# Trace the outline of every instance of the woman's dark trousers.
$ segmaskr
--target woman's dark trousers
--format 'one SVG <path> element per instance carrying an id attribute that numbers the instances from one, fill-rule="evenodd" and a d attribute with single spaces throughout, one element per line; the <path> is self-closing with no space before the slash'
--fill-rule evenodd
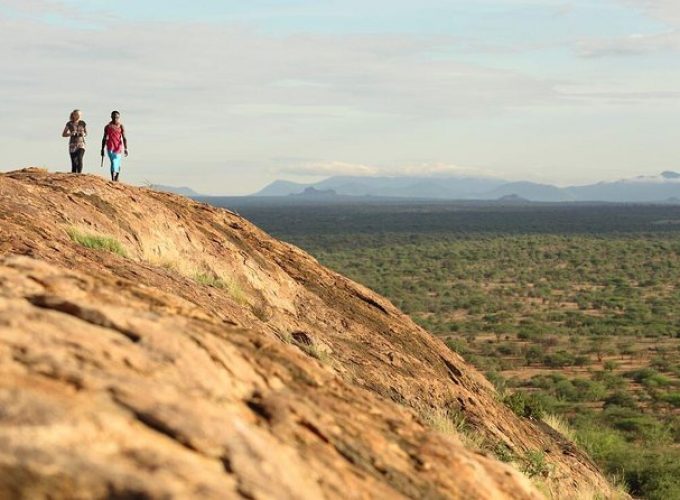
<path id="1" fill-rule="evenodd" d="M 80 148 L 75 151 L 70 153 L 71 162 L 72 168 L 71 173 L 82 173 L 83 167 L 83 160 L 85 149 Z"/>

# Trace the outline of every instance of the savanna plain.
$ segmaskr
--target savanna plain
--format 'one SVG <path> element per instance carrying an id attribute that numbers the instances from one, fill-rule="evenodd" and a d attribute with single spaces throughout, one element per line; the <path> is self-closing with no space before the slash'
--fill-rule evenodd
<path id="1" fill-rule="evenodd" d="M 501 399 L 520 416 L 544 420 L 587 450 L 600 467 L 635 497 L 655 499 L 680 498 L 680 230 L 680 205 L 551 204 L 378 201 L 328 203 L 233 199 L 209 199 L 210 203 L 232 207 L 272 234 L 312 253 L 321 263 L 385 295 L 423 326 L 487 375 L 497 388 Z M 500 450 L 492 450 L 502 460 L 512 460 Z"/>

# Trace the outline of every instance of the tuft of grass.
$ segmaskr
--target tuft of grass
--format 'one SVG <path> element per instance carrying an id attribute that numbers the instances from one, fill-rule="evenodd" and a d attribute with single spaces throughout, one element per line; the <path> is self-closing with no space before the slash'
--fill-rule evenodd
<path id="1" fill-rule="evenodd" d="M 551 465 L 547 461 L 544 452 L 534 450 L 526 453 L 522 459 L 521 467 L 520 471 L 530 478 L 537 476 L 547 477 L 551 470 Z"/>
<path id="2" fill-rule="evenodd" d="M 307 333 L 301 331 L 297 331 L 290 334 L 289 335 L 291 343 L 296 346 L 308 355 L 320 361 L 325 364 L 329 364 L 332 360 L 330 353 L 320 345 L 314 341 L 314 339 Z M 286 338 L 289 337 L 287 333 Z"/>
<path id="3" fill-rule="evenodd" d="M 127 254 L 122 244 L 115 238 L 111 236 L 101 235 L 84 232 L 74 227 L 70 227 L 66 229 L 66 231 L 72 241 L 84 247 L 92 249 L 108 251 L 123 257 L 127 257 Z"/>
<path id="4" fill-rule="evenodd" d="M 562 435 L 570 441 L 576 442 L 576 434 L 575 432 L 564 418 L 558 415 L 554 414 L 545 414 L 541 417 L 543 422 Z"/>
<path id="5" fill-rule="evenodd" d="M 621 477 L 608 477 L 609 482 L 613 486 L 609 496 L 591 486 L 587 487 L 583 487 L 574 495 L 574 500 L 619 500 L 630 499 L 630 495 L 626 487 L 625 483 L 621 483 Z"/>
<path id="6" fill-rule="evenodd" d="M 433 429 L 443 434 L 450 435 L 458 435 L 463 432 L 465 425 L 465 417 L 458 412 L 452 412 L 446 409 L 440 408 L 434 408 L 422 412 L 422 416 L 426 423 Z"/>
<path id="7" fill-rule="evenodd" d="M 324 350 L 320 349 L 319 345 L 313 344 L 309 345 L 295 342 L 295 344 L 307 354 L 325 364 L 327 364 L 331 361 L 331 357 L 329 353 Z"/>
<path id="8" fill-rule="evenodd" d="M 516 457 L 514 453 L 510 447 L 506 444 L 502 442 L 498 442 L 489 450 L 496 458 L 502 462 L 507 463 L 511 463 L 515 461 Z"/>
<path id="9" fill-rule="evenodd" d="M 621 500 L 630 498 L 630 491 L 623 474 L 617 474 L 608 476 L 608 480 L 613 487 L 614 500 Z"/>
<path id="10" fill-rule="evenodd" d="M 194 276 L 194 280 L 202 285 L 220 289 L 227 289 L 227 283 L 222 279 L 213 274 L 202 272 L 197 272 Z"/>
<path id="11" fill-rule="evenodd" d="M 227 289 L 229 293 L 236 302 L 242 305 L 247 305 L 248 303 L 247 297 L 244 291 L 239 284 L 234 281 L 227 281 Z"/>
<path id="12" fill-rule="evenodd" d="M 242 305 L 247 305 L 248 303 L 246 296 L 242 288 L 234 280 L 226 280 L 213 273 L 201 272 L 196 272 L 193 277 L 195 281 L 205 286 L 226 290 L 236 302 Z"/>
<path id="13" fill-rule="evenodd" d="M 484 450 L 486 445 L 484 436 L 469 425 L 463 413 L 459 411 L 443 408 L 437 408 L 422 411 L 421 415 L 426 423 L 433 429 L 443 434 L 450 435 L 456 435 L 468 449 L 479 451 Z"/>

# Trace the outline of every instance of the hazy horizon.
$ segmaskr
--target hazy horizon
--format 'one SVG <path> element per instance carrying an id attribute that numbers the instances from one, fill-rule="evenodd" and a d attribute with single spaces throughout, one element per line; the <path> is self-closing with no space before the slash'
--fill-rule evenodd
<path id="1" fill-rule="evenodd" d="M 117 2 L 60 0 L 0 0 L 0 60 L 4 68 L 0 83 L 4 119 L 0 124 L 0 171 L 35 165 L 63 172 L 68 167 L 67 141 L 59 136 L 72 108 L 82 109 L 90 131 L 85 172 L 107 174 L 99 168 L 99 142 L 110 111 L 118 108 L 128 131 L 131 157 L 123 163 L 122 181 L 190 187 L 203 194 L 250 194 L 279 178 L 307 184 L 333 175 L 480 175 L 566 186 L 680 170 L 680 154 L 675 137 L 680 127 L 680 4 L 666 0 L 602 0 L 598 1 L 506 0 L 393 2 L 257 1 L 248 3 L 207 1 L 195 5 L 177 1 Z"/>

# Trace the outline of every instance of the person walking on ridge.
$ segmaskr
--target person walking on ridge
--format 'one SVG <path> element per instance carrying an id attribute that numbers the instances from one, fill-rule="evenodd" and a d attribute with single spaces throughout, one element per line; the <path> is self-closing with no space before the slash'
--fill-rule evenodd
<path id="1" fill-rule="evenodd" d="M 71 113 L 69 122 L 67 122 L 62 133 L 62 137 L 69 137 L 69 151 L 71 162 L 71 172 L 81 174 L 83 169 L 83 161 L 85 150 L 85 138 L 87 135 L 86 123 L 81 120 L 82 115 L 81 111 L 76 109 Z"/>
<path id="2" fill-rule="evenodd" d="M 128 157 L 128 149 L 124 126 L 120 121 L 120 113 L 114 110 L 111 114 L 111 122 L 105 126 L 102 142 L 101 156 L 104 157 L 104 150 L 106 148 L 111 165 L 110 169 L 112 181 L 117 182 L 119 178 L 122 156 Z"/>

